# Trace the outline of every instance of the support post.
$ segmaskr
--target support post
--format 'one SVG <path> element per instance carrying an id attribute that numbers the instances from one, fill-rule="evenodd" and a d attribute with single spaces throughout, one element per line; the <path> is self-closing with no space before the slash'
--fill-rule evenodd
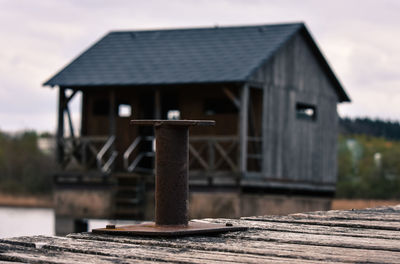
<path id="1" fill-rule="evenodd" d="M 248 84 L 246 84 L 242 87 L 241 96 L 241 102 L 240 104 L 241 106 L 239 114 L 239 141 L 240 150 L 239 167 L 242 174 L 245 174 L 247 170 L 247 155 L 248 133 L 248 119 L 249 97 L 249 88 Z"/>
<path id="2" fill-rule="evenodd" d="M 161 109 L 161 99 L 160 90 L 158 89 L 155 90 L 154 101 L 154 119 L 158 119 L 156 120 L 162 119 L 161 114 L 162 116 Z"/>
<path id="3" fill-rule="evenodd" d="M 156 145 L 157 152 L 156 153 L 156 178 L 155 219 L 156 225 L 188 225 L 188 147 L 189 126 L 168 126 L 160 125 L 155 127 Z"/>
<path id="4" fill-rule="evenodd" d="M 116 127 L 115 116 L 116 104 L 115 95 L 115 91 L 112 89 L 110 92 L 109 111 L 109 136 L 115 136 L 116 134 Z"/>
<path id="5" fill-rule="evenodd" d="M 81 101 L 81 121 L 80 136 L 86 136 L 87 134 L 87 117 L 88 113 L 87 98 L 87 92 L 86 90 L 82 90 L 81 92 L 82 96 Z"/>
<path id="6" fill-rule="evenodd" d="M 64 112 L 65 92 L 65 88 L 63 87 L 59 87 L 59 93 L 58 112 L 58 116 L 57 137 L 57 161 L 60 165 L 63 162 L 64 158 L 64 146 L 63 142 L 64 132 Z"/>
<path id="7" fill-rule="evenodd" d="M 269 119 L 268 117 L 269 113 L 268 109 L 269 107 L 269 92 L 270 86 L 268 85 L 264 85 L 263 91 L 262 110 L 262 136 L 261 134 L 262 140 L 262 152 L 261 150 L 262 158 L 262 174 L 265 178 L 268 174 L 268 162 L 270 158 L 268 154 L 268 147 Z"/>
<path id="8" fill-rule="evenodd" d="M 67 113 L 68 122 L 70 131 L 70 135 L 73 141 L 74 146 L 75 144 L 75 134 L 73 125 L 72 116 L 69 109 L 68 104 L 67 104 L 65 108 L 65 112 Z"/>
<path id="9" fill-rule="evenodd" d="M 109 137 L 116 137 L 116 103 L 115 90 L 113 89 L 110 90 L 109 117 Z M 111 146 L 110 149 L 111 153 L 115 153 L 116 150 L 115 145 L 115 141 L 114 141 Z M 110 169 L 112 172 L 113 168 L 112 165 Z"/>

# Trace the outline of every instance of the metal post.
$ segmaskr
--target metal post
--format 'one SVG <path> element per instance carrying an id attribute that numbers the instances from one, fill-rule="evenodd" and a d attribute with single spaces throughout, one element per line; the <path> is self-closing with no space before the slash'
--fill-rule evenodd
<path id="1" fill-rule="evenodd" d="M 183 120 L 134 120 L 130 123 L 137 125 L 151 125 L 155 127 L 156 143 L 156 191 L 155 198 L 156 202 L 155 211 L 155 222 L 145 223 L 129 226 L 116 227 L 115 225 L 109 225 L 105 228 L 93 229 L 92 232 L 96 233 L 130 235 L 166 236 L 176 236 L 200 234 L 219 233 L 223 232 L 245 230 L 245 227 L 232 226 L 232 224 L 227 225 L 203 223 L 188 221 L 188 148 L 189 126 L 210 126 L 215 124 L 215 121 Z"/>
<path id="2" fill-rule="evenodd" d="M 155 209 L 155 221 L 157 225 L 188 225 L 188 137 L 189 126 L 173 125 L 155 125 L 156 147 L 156 191 L 155 198 L 156 202 Z"/>

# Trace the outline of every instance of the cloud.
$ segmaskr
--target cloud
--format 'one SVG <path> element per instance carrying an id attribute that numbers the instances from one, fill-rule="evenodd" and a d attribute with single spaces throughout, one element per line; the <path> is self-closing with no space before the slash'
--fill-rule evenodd
<path id="1" fill-rule="evenodd" d="M 209 0 L 165 1 L 157 0 L 143 1 L 121 0 L 112 1 L 98 0 L 66 0 L 62 1 L 44 0 L 39 1 L 21 0 L 0 0 L 0 90 L 0 128 L 13 130 L 29 127 L 41 130 L 54 130 L 56 122 L 56 102 L 57 96 L 55 90 L 41 87 L 42 83 L 110 30 L 142 29 L 157 28 L 226 25 L 259 24 L 299 21 L 305 21 L 316 41 L 347 90 L 354 103 L 338 107 L 341 115 L 379 117 L 400 120 L 399 100 L 400 70 L 400 37 L 397 33 L 400 26 L 400 2 L 395 0 L 333 1 L 306 0 L 302 1 L 276 0 Z M 78 115 L 79 107 L 75 106 L 73 110 L 74 116 Z"/>

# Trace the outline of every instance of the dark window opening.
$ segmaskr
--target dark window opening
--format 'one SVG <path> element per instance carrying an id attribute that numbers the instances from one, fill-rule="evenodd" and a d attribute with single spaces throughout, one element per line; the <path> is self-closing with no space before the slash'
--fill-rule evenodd
<path id="1" fill-rule="evenodd" d="M 178 111 L 179 107 L 180 109 L 178 97 L 179 99 L 178 93 L 172 92 L 162 92 L 161 95 L 161 115 L 162 119 L 170 119 L 171 115 L 170 111 Z M 172 114 L 172 117 L 176 116 L 176 114 Z M 179 118 L 181 118 L 180 113 L 179 114 Z"/>
<path id="2" fill-rule="evenodd" d="M 316 107 L 313 105 L 302 103 L 297 103 L 296 106 L 296 116 L 299 120 L 300 119 L 315 121 L 316 119 Z"/>
<path id="3" fill-rule="evenodd" d="M 109 114 L 109 101 L 107 100 L 95 100 L 93 106 L 93 114 L 97 116 L 105 116 Z"/>
<path id="4" fill-rule="evenodd" d="M 211 99 L 206 99 L 204 103 L 204 111 L 205 115 L 226 114 L 236 113 L 238 111 L 237 110 L 234 104 L 227 98 L 209 98 Z"/>

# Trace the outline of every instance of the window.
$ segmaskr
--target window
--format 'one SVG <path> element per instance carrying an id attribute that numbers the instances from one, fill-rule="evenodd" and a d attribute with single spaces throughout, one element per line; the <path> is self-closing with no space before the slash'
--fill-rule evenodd
<path id="1" fill-rule="evenodd" d="M 299 120 L 300 119 L 315 121 L 316 119 L 316 108 L 314 105 L 302 103 L 297 103 L 296 106 L 296 116 Z"/>
<path id="2" fill-rule="evenodd" d="M 180 111 L 178 110 L 169 110 L 167 113 L 167 119 L 170 120 L 179 120 L 180 118 Z"/>
<path id="3" fill-rule="evenodd" d="M 118 116 L 121 117 L 130 117 L 132 114 L 132 110 L 130 105 L 126 104 L 120 104 L 118 107 Z"/>
<path id="4" fill-rule="evenodd" d="M 205 115 L 226 114 L 235 113 L 238 111 L 237 110 L 233 103 L 227 98 L 209 98 L 211 99 L 206 99 L 204 103 L 204 111 Z"/>

